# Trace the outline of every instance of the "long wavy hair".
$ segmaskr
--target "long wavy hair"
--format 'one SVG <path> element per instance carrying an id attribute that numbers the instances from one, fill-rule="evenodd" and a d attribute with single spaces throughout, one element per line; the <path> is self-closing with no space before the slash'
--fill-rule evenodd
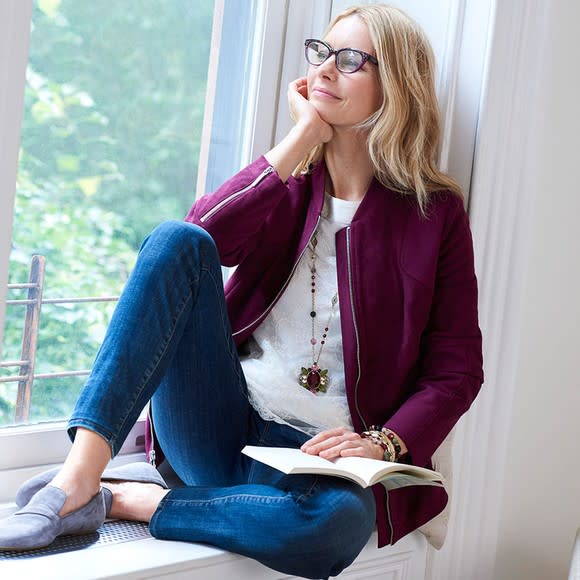
<path id="1" fill-rule="evenodd" d="M 382 185 L 401 193 L 416 196 L 421 213 L 425 216 L 430 192 L 446 190 L 462 195 L 460 187 L 451 177 L 439 170 L 437 165 L 440 137 L 440 120 L 434 80 L 435 64 L 433 52 L 425 33 L 415 21 L 399 9 L 383 4 L 370 4 L 349 8 L 338 15 L 330 24 L 326 31 L 325 37 L 338 21 L 351 16 L 358 16 L 367 26 L 378 62 L 378 74 L 383 96 L 382 104 L 369 118 L 359 125 L 359 129 L 368 132 L 367 145 L 375 176 Z M 319 145 L 304 158 L 295 171 L 295 175 L 306 173 L 324 156 L 324 145 Z"/>

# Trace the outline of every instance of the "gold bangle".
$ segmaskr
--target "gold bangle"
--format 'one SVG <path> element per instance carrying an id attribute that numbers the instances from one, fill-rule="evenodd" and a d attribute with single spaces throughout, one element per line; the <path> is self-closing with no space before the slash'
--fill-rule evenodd
<path id="1" fill-rule="evenodd" d="M 391 462 L 395 461 L 396 455 L 396 451 L 392 441 L 388 438 L 386 434 L 379 430 L 371 429 L 373 430 L 366 431 L 361 434 L 361 438 L 366 438 L 375 444 L 379 445 L 383 450 L 383 460 Z"/>
<path id="2" fill-rule="evenodd" d="M 385 444 L 387 448 L 384 454 L 384 461 L 395 462 L 397 457 L 396 450 L 393 443 L 385 434 L 381 432 L 381 438 Z"/>
<path id="3" fill-rule="evenodd" d="M 389 429 L 383 427 L 382 431 L 391 442 L 393 443 L 395 451 L 395 459 L 397 462 L 401 455 L 402 448 L 399 440 L 395 433 Z"/>
<path id="4" fill-rule="evenodd" d="M 397 437 L 390 429 L 376 425 L 370 426 L 369 432 L 377 433 L 383 443 L 382 445 L 383 449 L 387 449 L 390 451 L 389 455 L 390 459 L 387 459 L 385 451 L 385 460 L 394 462 L 398 461 L 402 450 L 399 439 Z"/>

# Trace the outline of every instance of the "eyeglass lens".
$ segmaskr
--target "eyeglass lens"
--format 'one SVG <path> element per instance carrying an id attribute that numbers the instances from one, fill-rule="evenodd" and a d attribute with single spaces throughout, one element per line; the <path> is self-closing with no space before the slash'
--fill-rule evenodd
<path id="1" fill-rule="evenodd" d="M 364 58 L 362 54 L 354 50 L 348 49 L 341 49 L 335 53 L 336 59 L 336 65 L 337 69 L 343 72 L 353 72 L 362 66 Z M 306 57 L 309 63 L 316 66 L 320 65 L 328 59 L 331 53 L 330 49 L 324 44 L 320 42 L 312 41 L 307 44 L 306 49 Z"/>

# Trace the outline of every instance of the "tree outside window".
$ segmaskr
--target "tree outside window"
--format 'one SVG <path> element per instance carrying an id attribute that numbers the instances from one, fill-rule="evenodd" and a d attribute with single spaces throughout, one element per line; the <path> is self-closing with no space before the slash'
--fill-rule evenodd
<path id="1" fill-rule="evenodd" d="M 159 2 L 155 0 L 140 0 L 128 3 L 111 0 L 37 0 L 34 7 L 19 168 L 10 269 L 11 282 L 26 281 L 32 254 L 43 254 L 47 260 L 45 294 L 53 298 L 119 294 L 132 267 L 141 241 L 162 219 L 182 218 L 194 198 L 200 145 L 214 5 L 213 0 Z M 79 305 L 44 305 L 38 345 L 37 373 L 90 368 L 114 307 L 92 303 Z M 35 382 L 31 408 L 31 422 L 67 418 L 84 378 L 42 379 Z M 7 308 L 3 360 L 19 359 L 22 333 L 23 310 L 16 306 Z M 14 422 L 16 383 L 0 383 L 0 426 Z M 8 369 L 0 369 L 0 377 L 11 373 Z"/>

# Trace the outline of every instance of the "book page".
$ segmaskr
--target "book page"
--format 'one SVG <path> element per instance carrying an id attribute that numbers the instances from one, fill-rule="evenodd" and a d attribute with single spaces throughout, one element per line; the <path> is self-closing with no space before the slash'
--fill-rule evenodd
<path id="1" fill-rule="evenodd" d="M 410 477 L 409 482 L 420 479 L 424 481 L 442 480 L 442 476 L 434 471 L 410 465 L 393 463 L 373 459 L 357 457 L 342 457 L 332 461 L 324 459 L 318 456 L 306 454 L 295 448 L 287 448 L 247 446 L 241 451 L 246 455 L 288 474 L 313 473 L 332 475 L 346 477 L 355 481 L 364 487 L 376 483 L 388 476 L 389 478 L 396 474 L 401 482 L 403 477 Z M 411 482 L 406 485 L 416 485 Z"/>
<path id="2" fill-rule="evenodd" d="M 380 482 L 384 486 L 387 491 L 404 487 L 415 486 L 429 486 L 444 487 L 443 481 L 423 479 L 423 477 L 419 477 L 405 473 L 397 473 L 392 473 Z"/>
<path id="3" fill-rule="evenodd" d="M 375 475 L 379 473 L 386 475 L 390 472 L 395 471 L 399 468 L 398 464 L 383 461 L 374 459 L 358 457 L 341 457 L 335 461 L 336 467 L 355 473 L 368 484 L 372 482 Z"/>
<path id="4" fill-rule="evenodd" d="M 397 464 L 390 464 L 383 461 L 358 457 L 348 458 L 339 458 L 335 460 L 327 460 L 318 456 L 306 454 L 297 449 L 246 446 L 242 452 L 287 474 L 308 473 L 316 473 L 346 477 L 354 480 L 362 486 L 368 486 L 374 476 L 378 473 L 397 469 Z"/>
<path id="5" fill-rule="evenodd" d="M 276 468 L 285 473 L 290 473 L 297 468 L 314 468 L 318 471 L 323 470 L 331 470 L 335 467 L 334 462 L 324 459 L 318 456 L 310 455 L 304 453 L 298 449 L 287 448 L 247 446 L 241 451 L 245 454 L 257 460 Z"/>

